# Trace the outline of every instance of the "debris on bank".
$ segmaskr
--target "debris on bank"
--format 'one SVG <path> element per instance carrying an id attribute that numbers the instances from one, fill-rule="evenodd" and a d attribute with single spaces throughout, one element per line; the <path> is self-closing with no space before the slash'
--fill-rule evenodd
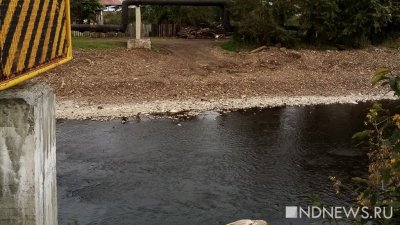
<path id="1" fill-rule="evenodd" d="M 192 26 L 182 27 L 176 36 L 179 38 L 192 39 L 213 39 L 215 38 L 220 39 L 225 37 L 230 36 L 230 33 L 226 32 L 223 27 L 222 24 L 213 24 L 215 25 L 197 26 Z"/>

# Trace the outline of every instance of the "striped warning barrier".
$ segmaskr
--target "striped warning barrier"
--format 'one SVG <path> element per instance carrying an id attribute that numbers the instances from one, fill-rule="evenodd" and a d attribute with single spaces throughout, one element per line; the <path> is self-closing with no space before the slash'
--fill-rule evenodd
<path id="1" fill-rule="evenodd" d="M 26 80 L 68 61 L 72 58 L 72 52 L 70 23 L 69 0 L 0 0 L 0 90 L 3 90 Z"/>

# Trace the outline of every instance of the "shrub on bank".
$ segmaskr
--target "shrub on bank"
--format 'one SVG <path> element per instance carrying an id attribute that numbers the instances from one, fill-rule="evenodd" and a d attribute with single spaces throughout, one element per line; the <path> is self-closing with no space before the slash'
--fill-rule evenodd
<path id="1" fill-rule="evenodd" d="M 376 207 L 393 207 L 393 219 L 390 221 L 376 221 L 380 224 L 399 224 L 400 220 L 400 114 L 393 113 L 383 108 L 381 104 L 375 103 L 366 116 L 366 124 L 369 128 L 362 132 L 355 134 L 353 138 L 368 140 L 370 150 L 368 155 L 370 159 L 368 179 L 355 178 L 354 180 L 361 184 L 364 188 L 358 197 L 358 202 L 361 206 Z M 385 86 L 389 86 L 396 96 L 400 97 L 400 76 L 391 74 L 389 70 L 381 69 L 376 74 L 374 84 L 380 83 Z"/>
<path id="2" fill-rule="evenodd" d="M 349 0 L 271 0 L 267 1 L 253 0 L 234 0 L 232 4 L 231 10 L 236 39 L 247 42 L 252 42 L 261 45 L 268 44 L 281 43 L 290 47 L 295 45 L 300 42 L 305 43 L 310 43 L 318 45 L 344 45 L 354 47 L 362 47 L 372 43 L 380 43 L 392 35 L 389 34 L 400 30 L 399 8 L 400 4 L 400 0 L 363 0 L 359 1 Z"/>

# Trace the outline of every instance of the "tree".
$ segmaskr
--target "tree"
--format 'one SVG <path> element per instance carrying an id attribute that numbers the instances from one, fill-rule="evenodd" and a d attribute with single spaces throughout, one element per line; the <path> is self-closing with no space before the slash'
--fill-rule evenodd
<path id="1" fill-rule="evenodd" d="M 233 15 L 234 23 L 237 37 L 243 40 L 253 42 L 257 44 L 270 44 L 275 42 L 279 42 L 288 45 L 292 44 L 293 40 L 301 39 L 304 42 L 320 45 L 346 45 L 354 47 L 362 47 L 370 43 L 374 43 L 382 41 L 388 36 L 387 33 L 391 32 L 400 31 L 400 0 L 288 0 L 233 0 L 231 11 Z"/>
<path id="2" fill-rule="evenodd" d="M 321 44 L 341 44 L 350 45 L 354 47 L 361 47 L 376 39 L 383 36 L 382 32 L 386 26 L 390 23 L 392 15 L 391 0 L 364 0 L 360 1 L 346 0 L 305 0 L 302 9 L 303 13 L 301 19 L 302 28 L 306 34 L 305 40 L 309 42 L 315 42 Z"/>
<path id="3" fill-rule="evenodd" d="M 297 7 L 296 0 L 273 0 L 269 1 L 255 0 L 235 0 L 232 5 L 231 12 L 234 26 L 236 30 L 236 37 L 242 41 L 255 43 L 258 44 L 264 44 L 283 43 L 290 46 L 296 38 L 296 33 L 286 28 L 287 21 L 296 15 Z"/>
<path id="4" fill-rule="evenodd" d="M 373 41 L 382 37 L 382 32 L 390 22 L 392 17 L 392 0 L 366 0 L 360 1 L 346 0 L 342 0 L 338 2 L 341 10 L 340 14 L 341 18 L 339 25 L 341 31 L 338 35 L 338 39 L 346 44 L 351 44 L 361 48 L 364 44 L 368 44 L 369 41 Z M 363 42 L 367 41 L 367 43 Z"/>
<path id="5" fill-rule="evenodd" d="M 305 40 L 308 42 L 318 44 L 316 45 L 326 44 L 331 42 L 335 42 L 338 35 L 338 23 L 340 19 L 340 11 L 339 6 L 337 1 L 327 0 L 304 0 L 302 6 L 301 24 L 301 28 L 304 32 L 305 36 Z"/>
<path id="6" fill-rule="evenodd" d="M 96 17 L 97 12 L 103 10 L 103 6 L 100 5 L 98 0 L 71 0 L 70 5 L 71 13 L 71 17 L 73 22 L 82 24 L 83 23 L 89 23 L 97 18 Z"/>
<path id="7" fill-rule="evenodd" d="M 203 23 L 210 24 L 219 20 L 219 9 L 216 7 L 204 7 L 182 6 L 145 6 L 143 12 L 143 20 L 156 24 L 161 22 L 166 21 L 180 25 L 191 25 L 195 26 Z"/>

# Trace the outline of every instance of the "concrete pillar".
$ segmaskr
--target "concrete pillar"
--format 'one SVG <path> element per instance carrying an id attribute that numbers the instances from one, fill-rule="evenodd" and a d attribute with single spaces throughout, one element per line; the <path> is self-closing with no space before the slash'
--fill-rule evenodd
<path id="1" fill-rule="evenodd" d="M 127 42 L 127 48 L 129 49 L 134 48 L 138 48 L 151 49 L 151 43 L 150 39 L 142 39 L 142 29 L 141 16 L 141 12 L 140 5 L 136 5 L 135 8 L 136 15 L 135 20 L 135 31 L 136 35 L 135 39 L 129 39 Z"/>
<path id="2" fill-rule="evenodd" d="M 47 85 L 39 84 L 26 84 L 12 89 L 0 92 L 0 225 L 57 225 L 57 201 L 55 127 L 55 97 L 53 93 Z"/>
<path id="3" fill-rule="evenodd" d="M 100 25 L 104 25 L 104 15 L 102 10 L 101 10 L 99 15 L 99 19 L 98 24 Z"/>
<path id="4" fill-rule="evenodd" d="M 141 29 L 142 25 L 141 20 L 141 12 L 140 5 L 136 5 L 135 9 L 136 15 L 135 20 L 136 24 L 135 28 L 136 26 L 136 40 L 142 39 L 141 38 Z"/>

